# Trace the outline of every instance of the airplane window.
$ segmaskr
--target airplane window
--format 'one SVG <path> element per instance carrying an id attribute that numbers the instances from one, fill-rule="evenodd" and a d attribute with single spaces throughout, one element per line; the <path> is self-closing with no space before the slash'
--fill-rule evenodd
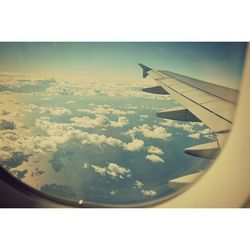
<path id="1" fill-rule="evenodd" d="M 85 204 L 89 202 L 111 206 L 130 206 L 162 201 L 171 197 L 192 184 L 203 174 L 214 161 L 223 148 L 233 123 L 233 116 L 238 94 L 245 57 L 246 43 L 179 43 L 135 42 L 118 43 L 0 43 L 0 165 L 19 180 L 44 193 Z"/>

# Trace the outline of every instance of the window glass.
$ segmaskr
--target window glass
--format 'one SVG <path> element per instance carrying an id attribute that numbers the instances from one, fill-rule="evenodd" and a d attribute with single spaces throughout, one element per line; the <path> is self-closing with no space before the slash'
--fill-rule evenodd
<path id="1" fill-rule="evenodd" d="M 194 182 L 215 160 L 188 154 L 187 148 L 211 142 L 217 142 L 219 136 L 208 125 L 200 122 L 165 119 L 155 114 L 171 109 L 180 107 L 180 103 L 169 95 L 148 93 L 141 89 L 157 86 L 158 82 L 149 76 L 142 79 L 142 70 L 137 63 L 142 63 L 154 69 L 169 71 L 233 89 L 239 89 L 246 47 L 245 43 L 133 43 L 90 43 L 0 43 L 0 165 L 23 182 L 43 192 L 60 197 L 78 201 L 114 205 L 130 205 L 157 201 L 171 196 Z M 212 97 L 206 97 L 208 108 L 217 109 L 209 103 Z M 191 91 L 187 87 L 179 86 L 179 90 Z M 227 113 L 228 120 L 234 113 Z M 193 98 L 190 92 L 188 98 Z"/>

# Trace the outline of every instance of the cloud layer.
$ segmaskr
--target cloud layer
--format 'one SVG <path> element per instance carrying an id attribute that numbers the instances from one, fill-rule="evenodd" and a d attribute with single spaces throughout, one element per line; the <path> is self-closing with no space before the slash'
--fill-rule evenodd
<path id="1" fill-rule="evenodd" d="M 173 162 L 173 157 L 170 153 L 166 155 L 168 149 L 175 140 L 177 135 L 185 135 L 185 140 L 198 140 L 205 137 L 211 138 L 211 131 L 202 124 L 198 123 L 185 123 L 155 118 L 155 112 L 160 111 L 170 104 L 165 100 L 170 100 L 169 97 L 149 94 L 141 91 L 141 88 L 151 86 L 151 82 L 127 81 L 94 82 L 84 79 L 71 80 L 62 78 L 57 79 L 13 76 L 0 81 L 1 108 L 0 115 L 0 163 L 8 167 L 10 172 L 27 183 L 48 192 L 60 195 L 64 192 L 66 198 L 78 194 L 84 189 L 88 195 L 95 198 L 95 194 L 87 193 L 89 187 L 94 193 L 94 189 L 101 181 L 103 193 L 98 193 L 96 197 L 110 196 L 112 200 L 119 199 L 124 201 L 126 197 L 131 201 L 136 197 L 146 201 L 161 195 L 161 189 L 158 189 L 156 176 L 165 176 L 169 162 Z M 171 101 L 170 106 L 176 104 Z"/>

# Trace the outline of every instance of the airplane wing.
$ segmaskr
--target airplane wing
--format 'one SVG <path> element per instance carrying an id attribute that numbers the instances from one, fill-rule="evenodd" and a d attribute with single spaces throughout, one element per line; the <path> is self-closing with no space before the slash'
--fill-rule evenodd
<path id="1" fill-rule="evenodd" d="M 198 145 L 185 149 L 185 153 L 196 156 L 211 159 L 215 158 L 223 147 L 226 139 L 230 131 L 233 121 L 233 115 L 235 110 L 238 94 L 238 90 L 236 90 L 196 79 L 175 73 L 165 70 L 154 70 L 142 64 L 138 64 L 143 70 L 143 78 L 147 77 L 148 75 L 157 82 L 157 86 L 143 89 L 143 91 L 155 94 L 160 94 L 171 95 L 172 98 L 179 102 L 182 106 L 177 108 L 158 113 L 157 116 L 168 119 L 193 122 L 202 122 L 208 126 L 213 131 L 217 134 L 217 142 L 212 142 L 200 145 Z"/>

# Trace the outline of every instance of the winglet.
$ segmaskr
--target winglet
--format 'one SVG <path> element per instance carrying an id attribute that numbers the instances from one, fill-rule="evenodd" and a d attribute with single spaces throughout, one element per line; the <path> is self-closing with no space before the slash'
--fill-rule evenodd
<path id="1" fill-rule="evenodd" d="M 152 69 L 140 63 L 139 62 L 139 66 L 143 69 L 143 78 L 145 78 L 149 75 L 148 74 L 147 72 L 150 70 L 152 70 Z"/>

